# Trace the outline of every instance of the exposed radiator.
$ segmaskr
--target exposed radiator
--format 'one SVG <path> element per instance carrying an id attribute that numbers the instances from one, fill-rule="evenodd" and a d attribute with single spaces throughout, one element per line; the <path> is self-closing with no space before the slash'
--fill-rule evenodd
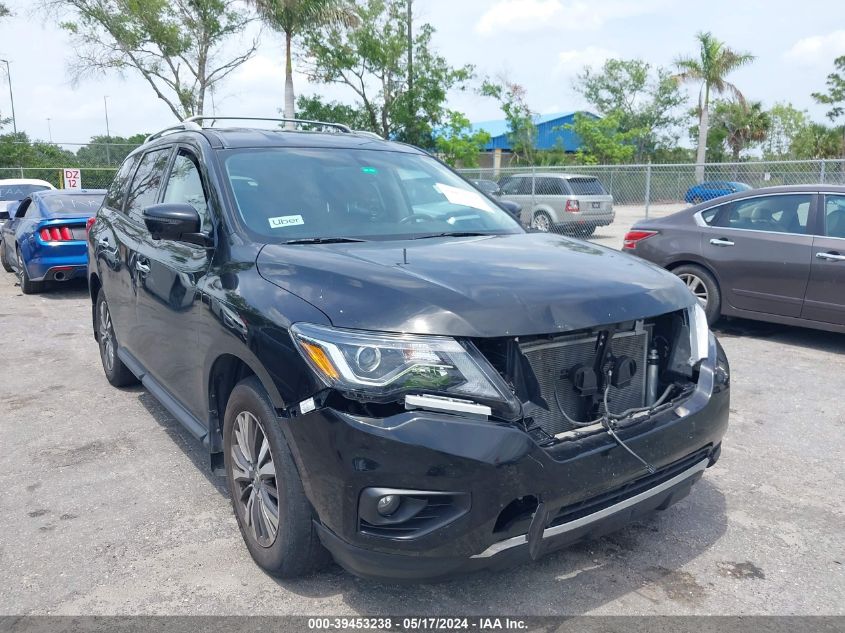
<path id="1" fill-rule="evenodd" d="M 535 421 L 547 434 L 554 435 L 575 429 L 558 410 L 558 401 L 568 416 L 577 421 L 588 420 L 587 399 L 579 395 L 570 379 L 564 376 L 570 369 L 579 364 L 591 366 L 595 363 L 597 336 L 572 335 L 558 338 L 550 342 L 528 343 L 522 346 L 521 350 L 530 363 L 539 383 L 541 394 L 549 406 L 550 411 L 538 409 L 531 413 Z M 608 397 L 610 411 L 618 413 L 630 408 L 643 406 L 645 402 L 647 349 L 650 330 L 640 326 L 635 331 L 618 332 L 611 341 L 611 350 L 609 356 L 628 356 L 636 361 L 637 371 L 629 386 L 619 389 L 611 386 Z M 557 389 L 557 401 L 555 395 Z"/>

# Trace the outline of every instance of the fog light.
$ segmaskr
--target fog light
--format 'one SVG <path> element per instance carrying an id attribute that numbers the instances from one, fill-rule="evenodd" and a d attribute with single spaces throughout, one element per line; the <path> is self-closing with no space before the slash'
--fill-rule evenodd
<path id="1" fill-rule="evenodd" d="M 380 498 L 377 503 L 377 510 L 380 515 L 384 516 L 388 516 L 394 513 L 398 508 L 401 502 L 401 497 L 398 495 L 385 495 Z"/>

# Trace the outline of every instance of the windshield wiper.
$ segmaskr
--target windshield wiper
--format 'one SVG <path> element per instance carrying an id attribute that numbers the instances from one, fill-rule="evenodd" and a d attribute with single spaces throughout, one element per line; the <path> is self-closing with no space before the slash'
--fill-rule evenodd
<path id="1" fill-rule="evenodd" d="M 343 243 L 350 243 L 365 242 L 366 240 L 357 238 L 345 237 L 314 237 L 312 238 L 302 238 L 289 240 L 284 242 L 285 245 L 304 244 L 320 244 Z"/>
<path id="2" fill-rule="evenodd" d="M 444 232 L 440 233 L 423 235 L 418 237 L 410 238 L 415 240 L 420 239 L 425 239 L 441 237 L 464 237 L 487 236 L 491 235 L 490 233 L 476 232 L 467 231 L 465 232 Z"/>

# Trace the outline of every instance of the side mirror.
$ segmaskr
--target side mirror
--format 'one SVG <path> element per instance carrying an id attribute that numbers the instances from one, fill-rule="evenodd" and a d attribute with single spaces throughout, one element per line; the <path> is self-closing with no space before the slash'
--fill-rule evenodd
<path id="1" fill-rule="evenodd" d="M 163 203 L 145 207 L 142 212 L 145 224 L 154 240 L 166 240 L 177 241 L 195 244 L 202 246 L 208 246 L 209 238 L 200 232 L 201 226 L 201 220 L 198 212 L 191 204 L 177 203 Z"/>

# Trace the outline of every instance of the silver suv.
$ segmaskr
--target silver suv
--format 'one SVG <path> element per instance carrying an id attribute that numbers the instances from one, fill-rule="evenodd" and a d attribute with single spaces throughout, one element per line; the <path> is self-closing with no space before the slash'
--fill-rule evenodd
<path id="1" fill-rule="evenodd" d="M 542 231 L 562 230 L 584 236 L 591 235 L 597 227 L 610 225 L 614 220 L 613 199 L 596 177 L 561 173 L 511 174 L 499 180 L 503 199 L 511 200 L 522 206 L 521 222 Z"/>

